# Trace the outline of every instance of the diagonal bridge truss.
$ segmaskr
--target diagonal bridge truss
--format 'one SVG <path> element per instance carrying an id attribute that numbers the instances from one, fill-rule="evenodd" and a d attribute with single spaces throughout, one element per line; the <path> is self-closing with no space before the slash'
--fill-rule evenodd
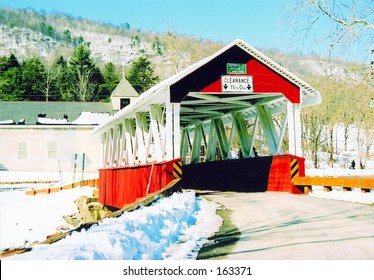
<path id="1" fill-rule="evenodd" d="M 288 115 L 294 115 L 292 110 L 286 108 L 292 108 L 281 94 L 268 94 L 266 97 L 254 94 L 250 95 L 235 95 L 218 96 L 214 94 L 200 93 L 191 93 L 180 103 L 149 104 L 147 111 L 134 112 L 130 118 L 124 118 L 105 130 L 101 134 L 101 140 L 103 144 L 103 165 L 108 168 L 150 163 L 155 161 L 160 162 L 181 157 L 184 164 L 205 161 L 212 161 L 218 159 L 230 159 L 236 156 L 233 152 L 235 147 L 241 151 L 243 158 L 254 157 L 254 142 L 260 128 L 270 156 L 282 153 L 282 144 L 290 119 Z M 273 116 L 283 112 L 280 125 L 276 125 Z M 237 139 L 234 144 L 235 135 Z"/>

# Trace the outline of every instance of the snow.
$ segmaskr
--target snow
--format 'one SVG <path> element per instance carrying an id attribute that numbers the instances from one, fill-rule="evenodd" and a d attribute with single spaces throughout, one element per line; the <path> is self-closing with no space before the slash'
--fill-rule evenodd
<path id="1" fill-rule="evenodd" d="M 60 124 L 58 125 L 65 124 L 69 124 L 68 120 L 66 119 L 60 119 L 50 118 L 42 117 L 38 117 L 36 121 L 37 124 Z"/>
<path id="2" fill-rule="evenodd" d="M 92 188 L 86 187 L 84 188 L 77 188 L 69 190 L 64 190 L 59 192 L 46 195 L 35 195 L 37 196 L 26 195 L 24 191 L 10 191 L 0 192 L 0 249 L 6 248 L 27 246 L 36 241 L 41 241 L 45 240 L 47 236 L 57 232 L 56 228 L 62 225 L 68 225 L 63 218 L 64 215 L 77 212 L 77 207 L 73 201 L 81 195 L 92 196 Z"/>
<path id="3" fill-rule="evenodd" d="M 323 187 L 313 187 L 313 192 L 309 194 L 311 196 L 328 199 L 332 199 L 344 201 L 360 203 L 365 204 L 374 204 L 374 192 L 372 191 L 369 193 L 363 193 L 358 189 L 352 189 L 354 190 L 347 192 L 342 190 L 344 189 L 340 188 L 334 188 L 332 192 L 327 192 L 323 190 Z"/>
<path id="4" fill-rule="evenodd" d="M 43 117 L 38 117 L 37 120 L 37 124 L 52 125 L 52 124 L 57 125 L 72 125 L 70 124 L 77 125 L 98 125 L 102 123 L 107 122 L 110 117 L 110 113 L 97 113 L 82 111 L 84 112 L 81 112 L 77 119 L 71 122 L 64 118 L 65 119 L 59 119 Z"/>
<path id="5" fill-rule="evenodd" d="M 108 218 L 87 230 L 80 232 L 75 232 L 70 236 L 56 243 L 49 245 L 34 245 L 32 251 L 25 254 L 12 256 L 6 259 L 32 259 L 36 260 L 49 259 L 57 260 L 80 259 L 125 259 L 129 260 L 138 259 L 195 259 L 199 249 L 218 230 L 222 223 L 222 219 L 215 214 L 217 205 L 197 197 L 191 192 L 176 193 L 169 197 L 160 199 L 150 206 L 122 214 L 119 218 Z M 61 216 L 77 212 L 74 200 L 81 195 L 90 196 L 93 188 L 87 187 L 72 189 L 46 195 L 27 196 L 24 192 L 18 191 L 0 192 L 0 211 L 1 215 L 0 234 L 0 244 L 2 249 L 30 245 L 33 241 L 46 239 L 46 236 L 55 233 L 58 226 L 68 226 Z"/>
<path id="6" fill-rule="evenodd" d="M 96 125 L 107 122 L 110 118 L 110 114 L 108 113 L 95 113 L 83 111 L 76 120 L 72 121 L 72 124 L 81 125 L 95 124 Z"/>
<path id="7" fill-rule="evenodd" d="M 195 259 L 199 250 L 209 237 L 219 230 L 223 220 L 216 214 L 217 205 L 197 197 L 194 192 L 175 193 L 170 197 L 160 199 L 150 206 L 141 208 L 132 212 L 125 213 L 118 218 L 105 219 L 97 225 L 81 232 L 75 232 L 70 236 L 56 243 L 49 245 L 33 245 L 33 251 L 24 254 L 12 256 L 6 259 L 33 259 L 37 260 L 50 259 L 58 260 L 77 259 L 153 259 L 178 259 L 182 260 Z M 74 200 L 82 195 L 91 197 L 92 187 L 79 187 L 69 190 L 65 190 L 55 193 L 31 196 L 26 195 L 24 191 L 17 190 L 0 192 L 0 249 L 27 246 L 36 241 L 44 241 L 48 235 L 56 233 L 58 227 L 69 227 L 62 216 L 78 212 Z M 366 193 L 361 193 L 358 188 L 346 193 L 340 188 L 335 188 L 330 192 L 323 191 L 323 187 L 313 186 L 313 192 L 308 195 L 326 199 L 334 199 L 374 205 L 374 192 Z M 323 166 L 319 169 L 310 168 L 306 170 L 307 175 L 320 176 L 374 176 L 374 165 L 372 161 L 368 161 L 368 170 L 353 170 L 344 168 Z M 0 182 L 11 182 L 35 180 L 40 181 L 59 178 L 59 173 L 37 173 L 0 171 Z M 64 174 L 64 178 L 72 176 Z"/>
<path id="8" fill-rule="evenodd" d="M 319 168 L 313 168 L 313 163 L 310 159 L 305 161 L 306 167 L 306 176 L 319 177 L 367 177 L 374 178 L 374 160 L 368 160 L 366 164 L 367 168 L 365 169 L 351 169 L 347 168 L 352 160 L 357 160 L 354 156 L 355 153 L 344 153 L 339 156 L 335 155 L 335 160 L 334 167 L 329 166 L 324 162 L 319 162 Z M 312 193 L 308 194 L 311 196 L 322 198 L 361 203 L 366 204 L 374 204 L 374 193 L 372 189 L 370 193 L 362 193 L 360 189 L 353 188 L 352 191 L 347 192 L 341 187 L 334 187 L 332 192 L 328 192 L 324 191 L 322 186 L 312 186 Z M 320 153 L 320 158 L 324 158 L 327 156 Z"/>
<path id="9" fill-rule="evenodd" d="M 374 194 L 373 190 L 369 193 L 362 193 L 360 189 L 353 188 L 352 191 L 347 192 L 343 191 L 343 187 L 334 187 L 332 192 L 328 192 L 324 191 L 323 186 L 313 186 L 312 188 L 313 192 L 308 195 L 321 198 L 331 199 L 361 203 L 366 204 L 374 204 Z M 368 168 L 363 170 L 359 169 L 349 169 L 337 167 L 333 168 L 326 165 L 322 165 L 322 167 L 317 169 L 311 168 L 306 170 L 306 175 L 316 177 L 348 177 L 374 177 L 374 168 L 373 161 L 368 161 Z"/>
<path id="10" fill-rule="evenodd" d="M 15 121 L 13 120 L 2 120 L 1 122 L 0 120 L 0 125 L 8 125 L 15 124 Z"/>

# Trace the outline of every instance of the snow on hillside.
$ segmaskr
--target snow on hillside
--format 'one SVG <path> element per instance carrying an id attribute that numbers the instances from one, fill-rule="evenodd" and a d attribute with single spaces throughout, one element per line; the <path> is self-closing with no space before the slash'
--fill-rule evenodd
<path id="1" fill-rule="evenodd" d="M 59 33 L 68 28 L 71 33 L 72 37 L 77 38 L 82 37 L 85 43 L 88 43 L 92 56 L 96 63 L 106 63 L 111 62 L 115 65 L 128 66 L 142 53 L 151 54 L 155 54 L 153 48 L 147 33 L 134 33 L 139 35 L 139 42 L 134 43 L 130 35 L 124 36 L 120 35 L 108 34 L 76 28 L 58 27 Z M 34 57 L 40 57 L 44 59 L 48 59 L 53 58 L 56 54 L 69 57 L 73 51 L 73 47 L 67 45 L 62 41 L 57 41 L 41 33 L 26 28 L 12 27 L 0 25 L 0 46 L 8 46 L 0 49 L 0 56 L 7 56 L 13 54 L 21 61 L 27 58 Z M 283 61 L 290 70 L 296 73 L 312 74 L 324 77 L 327 75 L 333 76 L 340 80 L 344 79 L 348 79 L 355 82 L 359 82 L 363 79 L 359 74 L 351 71 L 347 72 L 346 69 L 348 64 L 344 62 L 335 62 L 323 60 L 316 58 L 302 58 L 288 54 L 276 53 L 270 53 L 269 57 L 278 56 L 283 57 L 278 59 Z M 176 58 L 169 58 L 166 53 L 163 57 L 155 56 L 151 59 L 155 65 L 155 70 L 162 78 L 166 78 L 171 74 L 175 74 L 175 69 L 172 69 L 171 62 Z M 185 54 L 180 54 L 184 59 L 182 65 L 178 66 L 182 68 L 191 64 L 189 49 L 179 50 Z M 202 43 L 200 48 L 205 49 Z"/>
<path id="2" fill-rule="evenodd" d="M 0 45 L 7 46 L 6 48 L 0 48 L 0 56 L 8 56 L 13 53 L 19 59 L 33 57 L 31 56 L 46 58 L 55 52 L 61 52 L 62 48 L 70 48 L 48 36 L 38 32 L 25 28 L 16 27 L 10 28 L 4 25 L 0 25 Z M 146 42 L 141 42 L 139 46 L 131 47 L 131 38 L 123 36 L 113 35 L 87 31 L 77 30 L 71 30 L 73 36 L 77 37 L 82 36 L 85 42 L 89 42 L 92 55 L 96 62 L 106 63 L 111 62 L 117 65 L 128 65 L 139 56 L 139 50 L 143 49 L 147 52 L 151 52 L 152 48 L 151 44 Z"/>
<path id="3" fill-rule="evenodd" d="M 85 42 L 90 42 L 90 48 L 92 56 L 97 62 L 101 62 L 106 63 L 111 62 L 117 65 L 128 65 L 139 56 L 139 50 L 143 48 L 146 52 L 150 52 L 152 48 L 151 44 L 144 42 L 140 42 L 140 46 L 131 47 L 131 38 L 123 36 L 107 34 L 98 33 L 94 32 L 77 30 L 76 31 L 72 30 L 72 34 L 75 36 L 83 36 Z"/>
<path id="4" fill-rule="evenodd" d="M 312 59 L 301 59 L 297 62 L 301 67 L 306 69 L 310 69 L 309 72 L 313 73 L 318 76 L 330 76 L 337 80 L 349 80 L 355 82 L 362 82 L 363 77 L 360 73 L 351 71 L 347 71 L 347 67 L 344 65 L 338 63 L 334 63 L 330 61 L 323 60 L 317 59 Z"/>
<path id="5" fill-rule="evenodd" d="M 7 26 L 0 24 L 0 56 L 8 56 L 13 53 L 17 58 L 24 58 L 33 56 L 46 58 L 52 53 L 56 51 L 62 45 L 55 40 L 41 33 L 25 28 L 16 27 L 10 28 Z"/>

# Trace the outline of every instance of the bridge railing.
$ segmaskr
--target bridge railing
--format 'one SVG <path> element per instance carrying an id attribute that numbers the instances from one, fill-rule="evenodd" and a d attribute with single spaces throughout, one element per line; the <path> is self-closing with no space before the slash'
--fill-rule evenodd
<path id="1" fill-rule="evenodd" d="M 312 186 L 323 186 L 325 191 L 332 191 L 332 187 L 342 187 L 344 191 L 350 191 L 354 188 L 360 188 L 362 192 L 370 192 L 374 187 L 374 178 L 368 178 L 364 177 L 360 178 L 344 177 L 317 177 L 301 176 L 293 178 L 293 184 L 298 188 L 305 193 L 309 193 L 312 192 Z"/>
<path id="2" fill-rule="evenodd" d="M 98 188 L 100 183 L 99 179 L 88 179 L 86 180 L 80 181 L 60 186 L 52 185 L 48 187 L 44 188 L 33 188 L 26 190 L 26 194 L 29 195 L 48 194 L 56 192 L 63 190 L 71 189 L 73 188 L 85 186 L 89 186 L 94 188 Z"/>

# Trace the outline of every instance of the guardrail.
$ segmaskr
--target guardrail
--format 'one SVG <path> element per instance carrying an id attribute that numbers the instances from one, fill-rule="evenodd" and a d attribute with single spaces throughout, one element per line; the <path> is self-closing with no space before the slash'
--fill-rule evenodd
<path id="1" fill-rule="evenodd" d="M 26 190 L 26 194 L 28 195 L 47 194 L 57 192 L 61 190 L 65 190 L 70 189 L 77 187 L 88 186 L 96 188 L 99 188 L 99 179 L 88 179 L 90 180 L 85 180 L 69 184 L 62 186 L 51 186 L 46 188 L 42 188 L 30 189 Z"/>
<path id="2" fill-rule="evenodd" d="M 312 186 L 323 186 L 325 191 L 332 191 L 332 187 L 343 187 L 343 191 L 350 191 L 354 188 L 360 188 L 362 192 L 366 193 L 371 191 L 371 189 L 374 189 L 374 178 L 363 178 L 341 177 L 316 177 L 302 176 L 293 178 L 292 183 L 303 192 L 307 194 L 308 193 L 312 192 Z"/>

